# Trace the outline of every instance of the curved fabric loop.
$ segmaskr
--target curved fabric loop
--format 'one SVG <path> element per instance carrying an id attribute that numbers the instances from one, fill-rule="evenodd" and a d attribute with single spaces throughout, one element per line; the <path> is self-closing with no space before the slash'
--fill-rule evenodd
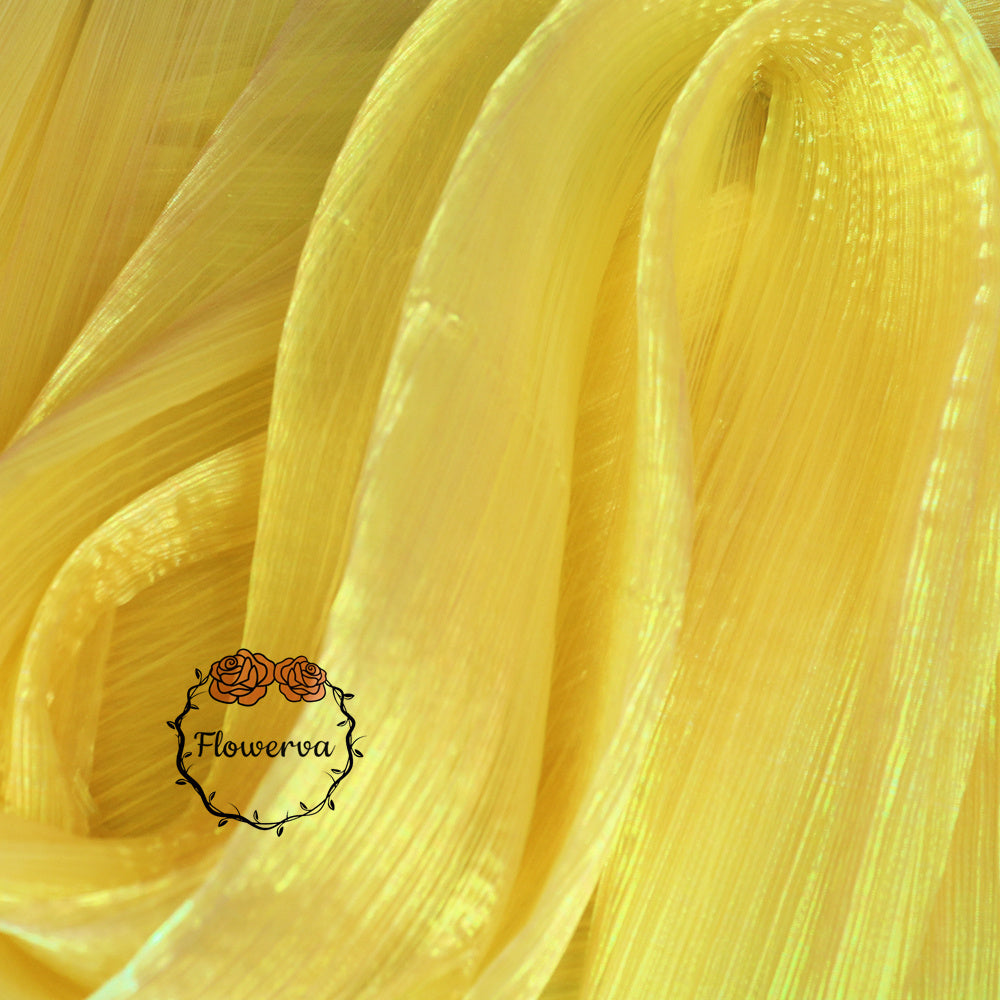
<path id="1" fill-rule="evenodd" d="M 0 990 L 14 1000 L 310 997 L 319 1000 L 714 1000 L 732 998 L 951 1000 L 1000 994 L 1000 744 L 997 740 L 1000 242 L 1000 6 L 992 0 L 224 0 L 179 5 L 123 0 L 9 0 L 0 14 Z M 240 649 L 258 666 L 309 661 L 351 705 L 351 772 L 313 815 L 279 822 L 317 772 L 305 758 L 222 752 L 205 765 L 212 787 L 280 819 L 256 828 L 210 812 L 177 772 L 175 718 L 192 678 Z M 208 704 L 230 742 L 315 740 L 313 705 L 260 691 L 254 704 Z"/>
<path id="2" fill-rule="evenodd" d="M 761 3 L 721 37 L 676 104 L 651 177 L 640 275 L 658 276 L 663 254 L 675 255 L 691 393 L 697 500 L 694 552 L 678 674 L 644 779 L 597 903 L 588 996 L 891 995 L 898 993 L 921 942 L 995 677 L 997 570 L 990 534 L 996 515 L 996 464 L 990 442 L 996 426 L 997 215 L 979 208 L 997 200 L 995 113 L 985 87 L 997 74 L 981 47 L 969 68 L 957 58 L 959 11 L 933 21 L 924 5 Z M 758 155 L 737 160 L 749 102 L 761 104 Z M 905 131 L 884 122 L 885 106 L 904 108 Z M 622 948 L 621 940 L 660 942 L 656 949 Z M 878 216 L 879 198 L 895 208 Z M 932 296 L 921 275 L 935 275 Z"/>

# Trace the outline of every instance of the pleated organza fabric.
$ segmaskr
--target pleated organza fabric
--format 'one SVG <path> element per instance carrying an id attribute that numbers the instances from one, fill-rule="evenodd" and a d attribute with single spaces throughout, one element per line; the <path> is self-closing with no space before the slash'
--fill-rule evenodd
<path id="1" fill-rule="evenodd" d="M 996 700 L 1000 623 L 1000 85 L 1000 3 L 977 0 L 355 0 L 4 0 L 0 12 L 0 989 L 3 1000 L 532 1000 L 993 1000 L 1000 995 L 1000 749 Z M 241 647 L 314 660 L 353 700 L 365 751 L 329 814 L 295 824 L 282 839 L 234 822 L 221 828 L 177 777 L 169 719 L 192 672 Z M 219 761 L 231 780 L 277 802 L 281 783 L 264 759 Z M 258 718 L 294 738 L 304 723 L 267 698 Z"/>

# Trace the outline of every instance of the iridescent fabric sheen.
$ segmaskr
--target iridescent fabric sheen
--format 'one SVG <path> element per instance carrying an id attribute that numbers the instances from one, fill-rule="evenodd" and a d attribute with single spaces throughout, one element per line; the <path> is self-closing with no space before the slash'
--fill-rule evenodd
<path id="1" fill-rule="evenodd" d="M 634 1000 L 986 1000 L 1000 995 L 1000 746 L 997 727 L 1000 483 L 1000 68 L 1000 3 L 983 0 L 280 0 L 7 0 L 0 9 L 0 989 L 3 1000 L 259 1000 Z M 237 746 L 244 702 L 282 745 L 302 746 L 306 714 L 333 684 L 351 693 L 365 752 L 329 810 L 274 835 L 237 823 L 219 824 L 177 776 L 172 718 L 192 675 L 229 662 L 225 734 Z M 278 802 L 289 778 L 267 754 L 220 754 L 211 767 L 228 788 Z"/>

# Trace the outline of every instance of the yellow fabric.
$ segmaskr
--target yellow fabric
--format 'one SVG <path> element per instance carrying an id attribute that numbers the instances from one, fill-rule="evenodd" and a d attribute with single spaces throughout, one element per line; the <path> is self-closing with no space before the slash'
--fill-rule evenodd
<path id="1" fill-rule="evenodd" d="M 547 1000 L 992 1000 L 1000 995 L 1000 753 L 997 688 L 1000 629 L 1000 76 L 1000 3 L 980 0 L 524 0 L 11 0 L 0 7 L 0 998 Z M 193 672 L 244 646 L 276 658 L 308 655 L 353 699 L 364 755 L 337 793 L 336 811 L 289 825 L 283 837 L 215 820 L 177 779 L 172 719 Z M 275 803 L 283 790 L 266 760 L 219 759 L 215 775 Z M 297 708 L 271 697 L 256 718 L 293 738 L 305 730 Z"/>

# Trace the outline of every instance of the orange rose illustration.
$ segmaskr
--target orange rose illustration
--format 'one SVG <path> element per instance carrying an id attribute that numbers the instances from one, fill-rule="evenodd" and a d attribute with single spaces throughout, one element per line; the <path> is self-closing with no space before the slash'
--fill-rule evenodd
<path id="1" fill-rule="evenodd" d="M 303 656 L 281 660 L 275 668 L 280 690 L 289 701 L 305 701 L 314 702 L 322 699 L 325 694 L 326 672 Z"/>
<path id="2" fill-rule="evenodd" d="M 209 691 L 211 697 L 217 701 L 228 703 L 237 702 L 241 705 L 252 706 L 264 696 L 268 686 L 275 678 L 275 664 L 262 654 L 253 653 L 246 649 L 240 649 L 236 654 L 225 657 L 212 665 L 210 672 L 212 682 Z"/>

